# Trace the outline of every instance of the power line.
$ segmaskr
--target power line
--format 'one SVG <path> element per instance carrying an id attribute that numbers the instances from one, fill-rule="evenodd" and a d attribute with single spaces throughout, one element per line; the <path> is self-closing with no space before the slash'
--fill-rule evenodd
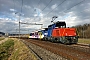
<path id="1" fill-rule="evenodd" d="M 37 3 L 37 7 L 38 7 L 41 1 L 42 0 L 39 0 L 38 5 Z"/>
<path id="2" fill-rule="evenodd" d="M 45 8 L 42 9 L 42 11 L 44 11 L 48 5 L 53 1 L 51 0 L 50 1 Z M 41 0 L 37 3 L 39 4 Z M 35 18 L 34 19 L 35 21 Z"/>
<path id="3" fill-rule="evenodd" d="M 38 4 L 37 2 L 37 7 L 38 7 L 41 1 L 42 0 L 39 0 Z M 34 9 L 33 13 L 35 11 Z M 34 8 L 34 7 L 33 6 L 33 8 Z"/>
<path id="4" fill-rule="evenodd" d="M 22 12 L 23 4 L 23 0 L 22 1 L 21 10 L 21 14 Z"/>
<path id="5" fill-rule="evenodd" d="M 66 9 L 64 12 L 71 9 L 72 8 L 78 5 L 84 1 L 86 0 L 84 0 L 76 4 L 70 8 Z M 67 0 L 65 0 L 60 4 L 56 7 L 56 8 L 66 1 Z M 45 16 L 52 12 L 55 8 L 52 10 L 47 14 Z"/>
<path id="6" fill-rule="evenodd" d="M 47 14 L 45 15 L 48 15 L 50 13 L 59 6 L 63 4 L 66 0 L 63 1 L 63 2 L 58 5 L 58 6 L 53 9 Z M 70 8 L 69 8 L 66 10 L 65 11 L 69 10 L 75 6 L 76 6 L 83 2 L 84 1 L 86 0 L 84 0 L 80 2 Z M 43 9 L 42 10 L 42 11 L 53 1 L 51 0 L 50 0 L 49 4 Z M 34 19 L 35 19 L 35 18 L 34 17 Z"/>
<path id="7" fill-rule="evenodd" d="M 44 11 L 48 5 L 53 1 L 51 0 L 50 1 L 45 8 L 42 9 L 42 11 Z"/>
<path id="8" fill-rule="evenodd" d="M 15 1 L 13 0 L 14 8 L 15 10 Z"/>
<path id="9" fill-rule="evenodd" d="M 58 5 L 58 6 L 53 9 L 47 14 L 45 15 L 47 15 L 53 11 L 54 9 L 63 4 L 66 0 L 63 1 L 63 2 Z"/>
<path id="10" fill-rule="evenodd" d="M 47 14 L 45 15 L 48 15 L 50 13 L 56 8 L 65 2 L 67 0 L 65 0 L 56 7 Z M 53 1 L 51 0 L 50 1 L 44 9 L 42 9 L 42 11 Z M 35 21 L 35 18 L 34 19 Z"/>
<path id="11" fill-rule="evenodd" d="M 42 0 L 39 0 L 38 5 L 37 3 L 37 7 L 38 7 L 41 1 Z M 33 13 L 35 11 L 34 9 Z M 35 16 L 34 19 L 35 21 Z"/>
<path id="12" fill-rule="evenodd" d="M 84 0 L 76 4 L 70 8 L 69 8 L 65 11 L 69 10 L 74 7 L 80 4 L 84 1 L 86 0 Z"/>
<path id="13" fill-rule="evenodd" d="M 84 0 L 76 4 L 70 8 L 66 9 L 64 12 L 71 9 L 72 8 L 80 4 L 84 1 L 86 0 Z"/>

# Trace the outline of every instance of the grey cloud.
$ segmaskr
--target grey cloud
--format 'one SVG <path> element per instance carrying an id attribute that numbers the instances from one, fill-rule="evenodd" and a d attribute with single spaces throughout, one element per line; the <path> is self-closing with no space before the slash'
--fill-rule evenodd
<path id="1" fill-rule="evenodd" d="M 84 25 L 83 21 L 86 23 L 90 23 L 89 18 L 90 20 L 90 7 L 89 9 L 90 5 L 90 1 L 88 0 L 84 0 L 86 1 L 80 0 L 75 1 L 77 0 L 66 0 L 63 4 L 62 2 L 65 0 L 52 0 L 52 1 L 47 7 L 47 4 L 51 1 L 49 0 L 41 0 L 41 1 L 39 0 L 23 0 L 22 14 L 25 14 L 20 16 L 20 20 L 22 22 L 34 23 L 34 22 L 38 23 L 42 23 L 44 24 L 43 27 L 47 27 L 50 23 L 51 24 L 52 17 L 56 15 L 57 16 L 59 17 L 55 20 L 58 21 L 56 20 L 62 21 L 62 20 L 64 21 L 65 20 L 68 26 L 72 26 L 77 25 L 83 23 Z M 15 16 L 19 16 L 20 15 L 15 14 L 17 15 L 14 15 L 15 12 L 17 12 L 21 14 L 21 10 L 22 0 L 7 0 L 9 1 L 4 0 L 0 0 L 0 18 L 3 19 L 4 17 L 4 20 L 1 20 L 0 21 L 4 21 L 2 26 L 0 23 L 0 30 L 5 31 L 11 32 L 7 30 L 11 30 L 11 31 L 15 29 L 16 28 L 18 28 L 18 22 L 19 18 Z M 26 25 L 21 25 L 21 28 L 26 29 L 29 29 L 30 31 L 35 30 L 34 28 L 38 26 L 31 26 L 31 25 L 26 28 L 28 26 Z M 39 16 L 35 17 L 34 15 L 36 14 L 37 15 L 36 11 L 35 10 L 36 7 L 39 11 L 40 9 L 40 14 L 44 15 L 43 16 Z M 51 7 L 56 4 L 56 5 L 60 5 L 58 4 L 62 3 L 61 5 L 56 8 L 51 12 L 49 12 L 53 9 Z M 74 6 L 76 4 L 80 2 L 83 1 L 81 4 L 80 4 L 76 6 Z M 10 21 L 8 23 L 7 20 L 5 20 L 7 18 L 12 20 L 8 20 Z M 13 9 L 17 11 L 10 11 L 10 9 Z M 9 27 L 9 29 L 6 27 L 10 26 L 12 27 Z M 40 26 L 37 28 L 35 29 L 38 29 L 40 28 Z M 50 13 L 47 15 L 45 14 Z M 72 8 L 73 5 L 74 7 Z M 70 21 L 72 22 L 67 22 Z M 40 1 L 40 3 L 38 2 Z M 14 25 L 15 23 L 15 27 Z M 67 10 L 68 9 L 70 10 Z"/>

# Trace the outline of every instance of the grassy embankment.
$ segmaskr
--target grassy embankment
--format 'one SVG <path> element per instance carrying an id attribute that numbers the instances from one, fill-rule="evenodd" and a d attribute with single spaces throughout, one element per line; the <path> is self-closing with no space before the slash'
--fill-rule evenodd
<path id="1" fill-rule="evenodd" d="M 14 39 L 15 44 L 14 45 L 14 52 L 13 50 L 11 57 L 10 55 L 9 60 L 37 60 L 35 56 L 32 54 L 28 48 L 27 46 L 26 48 L 26 45 L 20 41 L 16 39 Z"/>
<path id="2" fill-rule="evenodd" d="M 6 39 L 4 37 L 0 37 L 0 41 Z"/>
<path id="3" fill-rule="evenodd" d="M 0 45 L 0 60 L 8 60 L 8 58 L 11 54 L 13 50 L 14 46 L 14 41 L 10 39 L 7 40 L 7 41 L 1 44 Z"/>
<path id="4" fill-rule="evenodd" d="M 1 44 L 0 45 L 0 60 L 38 60 L 36 58 L 30 51 L 26 46 L 25 44 L 20 41 L 16 39 L 10 39 L 10 37 L 7 41 Z"/>
<path id="5" fill-rule="evenodd" d="M 90 44 L 90 39 L 78 39 L 78 43 L 81 43 Z"/>

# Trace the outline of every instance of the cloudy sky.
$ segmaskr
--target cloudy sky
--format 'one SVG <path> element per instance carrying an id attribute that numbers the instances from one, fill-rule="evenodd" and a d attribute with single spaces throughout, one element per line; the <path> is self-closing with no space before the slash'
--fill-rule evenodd
<path id="1" fill-rule="evenodd" d="M 54 20 L 57 21 L 65 21 L 67 25 L 67 27 L 75 26 L 78 25 L 88 23 L 90 23 L 90 0 L 0 0 L 0 31 L 3 32 L 8 33 L 6 32 L 13 33 L 18 33 L 19 18 L 20 18 L 20 22 L 27 23 L 32 23 L 43 24 L 42 28 L 43 27 L 46 27 L 51 24 L 52 17 L 54 16 L 58 16 L 59 17 Z M 21 32 L 22 33 L 29 33 L 29 32 L 37 30 L 41 28 L 41 25 L 32 25 L 20 24 Z"/>

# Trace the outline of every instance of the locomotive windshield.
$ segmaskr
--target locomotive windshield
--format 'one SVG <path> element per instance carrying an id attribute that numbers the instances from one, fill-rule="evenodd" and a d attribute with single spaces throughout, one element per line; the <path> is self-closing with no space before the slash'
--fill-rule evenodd
<path id="1" fill-rule="evenodd" d="M 49 28 L 45 28 L 45 31 L 49 30 L 47 29 Z"/>
<path id="2" fill-rule="evenodd" d="M 34 33 L 30 33 L 30 36 L 34 35 Z"/>
<path id="3" fill-rule="evenodd" d="M 64 22 L 56 22 L 56 26 L 54 27 L 65 28 L 66 28 L 66 23 Z"/>

